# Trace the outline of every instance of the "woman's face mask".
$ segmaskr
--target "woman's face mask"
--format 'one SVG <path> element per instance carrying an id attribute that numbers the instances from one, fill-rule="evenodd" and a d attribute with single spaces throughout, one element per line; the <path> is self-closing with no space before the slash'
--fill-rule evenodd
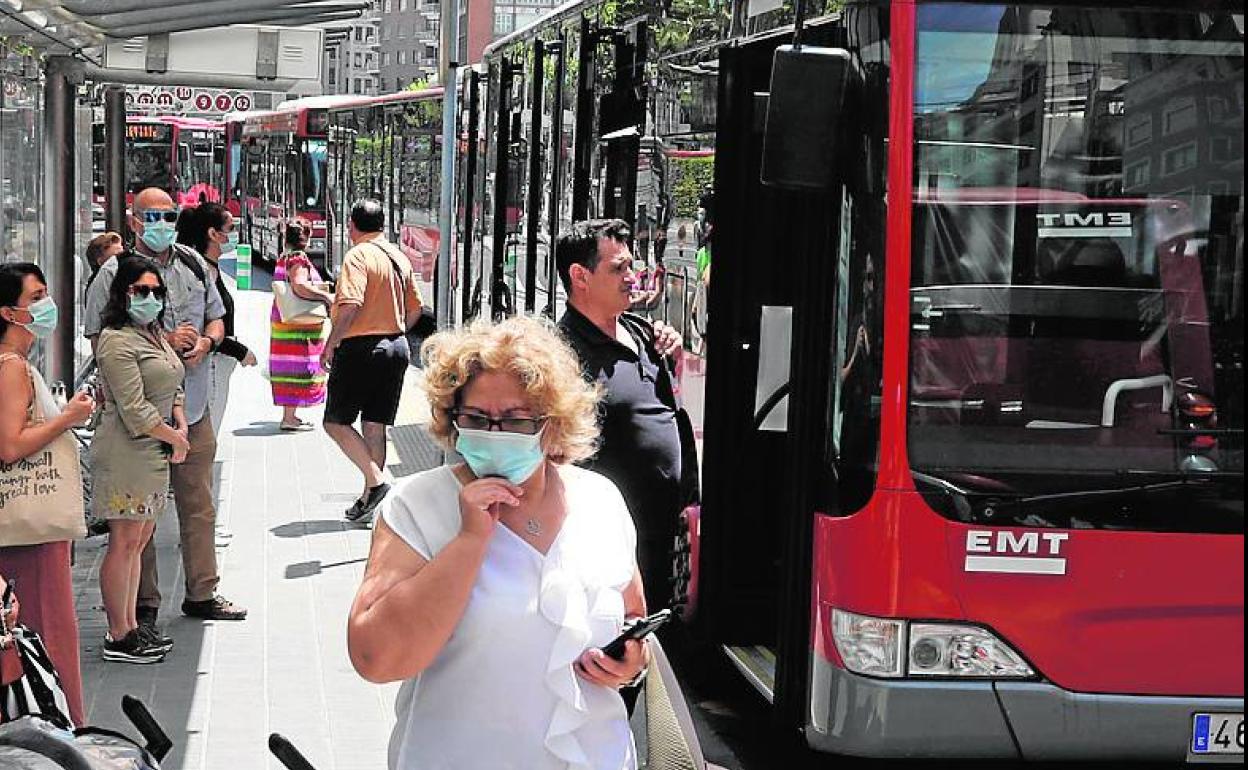
<path id="1" fill-rule="evenodd" d="M 128 312 L 133 321 L 138 325 L 145 326 L 152 323 L 157 319 L 164 307 L 164 301 L 151 294 L 144 296 L 130 296 L 128 303 Z"/>
<path id="2" fill-rule="evenodd" d="M 502 477 L 514 484 L 520 484 L 529 479 L 543 463 L 545 455 L 540 443 L 544 428 L 534 435 L 457 427 L 456 449 L 479 479 L 492 476 Z"/>
<path id="3" fill-rule="evenodd" d="M 59 318 L 59 309 L 51 296 L 46 296 L 33 302 L 25 308 L 13 307 L 13 310 L 25 311 L 31 315 L 31 321 L 24 323 L 14 321 L 15 324 L 24 328 L 37 338 L 45 338 L 51 335 L 57 325 Z"/>

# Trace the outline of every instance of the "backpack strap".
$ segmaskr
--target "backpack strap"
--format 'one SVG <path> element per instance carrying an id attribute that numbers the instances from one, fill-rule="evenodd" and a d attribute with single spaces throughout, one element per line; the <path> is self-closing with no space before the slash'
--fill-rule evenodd
<path id="1" fill-rule="evenodd" d="M 201 257 L 193 250 L 188 247 L 175 243 L 172 247 L 175 257 L 195 275 L 206 290 L 207 286 L 207 280 L 206 271 L 201 261 Z"/>

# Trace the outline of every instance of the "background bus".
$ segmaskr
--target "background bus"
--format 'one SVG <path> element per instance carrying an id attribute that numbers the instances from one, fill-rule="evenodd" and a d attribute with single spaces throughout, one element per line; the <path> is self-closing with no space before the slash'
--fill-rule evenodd
<path id="1" fill-rule="evenodd" d="M 177 116 L 127 116 L 125 144 L 126 194 L 128 206 L 137 192 L 148 187 L 157 187 L 168 192 L 178 205 L 194 205 L 201 200 L 220 201 L 224 182 L 224 140 L 223 123 Z M 96 204 L 102 204 L 105 194 L 103 160 L 105 125 L 98 123 L 93 125 L 94 194 Z"/>
<path id="2" fill-rule="evenodd" d="M 283 250 L 282 238 L 284 223 L 297 217 L 310 221 L 313 229 L 307 252 L 320 269 L 325 267 L 326 215 L 327 106 L 334 97 L 313 97 L 284 103 L 277 110 L 255 112 L 231 116 L 230 167 L 235 179 L 227 205 L 240 212 L 242 241 L 252 245 L 254 258 L 275 262 Z"/>
<path id="3" fill-rule="evenodd" d="M 328 222 L 327 265 L 335 275 L 349 246 L 346 226 L 353 201 L 365 197 L 375 197 L 385 206 L 386 238 L 399 246 L 411 262 L 426 306 L 432 309 L 435 298 L 435 267 L 441 239 L 438 223 L 438 210 L 441 193 L 442 89 L 436 88 L 350 101 L 330 108 L 328 117 L 327 214 Z"/>
<path id="4" fill-rule="evenodd" d="M 765 132 L 812 119 L 809 114 L 768 114 L 773 56 L 790 32 L 726 38 L 724 26 L 690 24 L 646 6 L 586 2 L 496 43 L 463 82 L 458 231 L 464 280 L 462 318 L 558 307 L 548 247 L 570 220 L 616 215 L 635 224 L 646 182 L 677 198 L 666 234 L 670 250 L 691 195 L 713 224 L 712 274 L 702 339 L 690 334 L 681 388 L 702 439 L 703 500 L 678 552 L 678 588 L 698 634 L 716 645 L 773 706 L 776 722 L 820 750 L 874 756 L 1175 759 L 1243 749 L 1243 14 L 1239 9 L 863 2 L 806 24 L 806 42 L 845 50 L 848 84 L 834 121 L 813 134 L 837 147 L 818 191 L 800 193 L 760 184 Z M 838 98 L 834 80 L 807 76 L 799 102 Z M 674 170 L 662 147 L 696 153 L 700 167 Z M 702 39 L 672 27 L 713 30 Z M 709 171 L 712 197 L 697 196 Z"/>

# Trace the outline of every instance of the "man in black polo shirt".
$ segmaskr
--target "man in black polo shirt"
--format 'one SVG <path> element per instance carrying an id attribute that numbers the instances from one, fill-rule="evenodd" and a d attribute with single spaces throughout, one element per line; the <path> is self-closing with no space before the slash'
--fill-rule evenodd
<path id="1" fill-rule="evenodd" d="M 619 487 L 629 507 L 638 531 L 638 559 L 650 611 L 668 606 L 671 601 L 671 549 L 681 505 L 682 451 L 676 417 L 677 405 L 671 373 L 664 358 L 681 351 L 681 338 L 670 326 L 629 314 L 634 277 L 633 256 L 628 248 L 629 228 L 622 219 L 578 222 L 556 242 L 557 269 L 568 296 L 568 307 L 558 326 L 576 351 L 587 379 L 602 384 L 605 394 L 599 417 L 601 432 L 599 453 L 585 465 L 609 478 Z"/>

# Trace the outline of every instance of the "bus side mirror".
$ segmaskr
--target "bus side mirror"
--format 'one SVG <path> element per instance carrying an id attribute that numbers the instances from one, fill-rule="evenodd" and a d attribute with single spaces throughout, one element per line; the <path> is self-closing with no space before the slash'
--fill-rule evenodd
<path id="1" fill-rule="evenodd" d="M 785 44 L 775 51 L 767 106 L 761 172 L 762 184 L 786 190 L 820 190 L 829 187 L 833 176 L 835 143 L 851 65 L 850 54 L 844 49 L 805 46 L 797 49 Z"/>

